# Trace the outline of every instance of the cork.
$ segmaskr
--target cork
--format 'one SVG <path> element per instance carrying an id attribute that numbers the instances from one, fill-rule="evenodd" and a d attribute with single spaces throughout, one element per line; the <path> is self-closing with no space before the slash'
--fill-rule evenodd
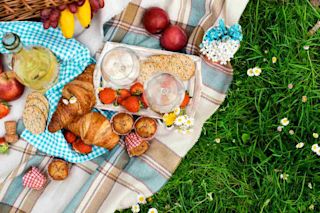
<path id="1" fill-rule="evenodd" d="M 16 143 L 19 139 L 18 135 L 14 134 L 16 135 L 7 135 L 6 133 L 5 137 L 5 141 L 9 143 Z"/>
<path id="2" fill-rule="evenodd" d="M 5 122 L 5 126 L 6 134 L 9 135 L 16 135 L 17 125 L 16 121 L 7 121 Z"/>

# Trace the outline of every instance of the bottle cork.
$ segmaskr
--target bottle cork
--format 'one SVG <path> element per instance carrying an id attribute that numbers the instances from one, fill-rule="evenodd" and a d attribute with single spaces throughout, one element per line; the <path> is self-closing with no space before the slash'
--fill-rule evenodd
<path id="1" fill-rule="evenodd" d="M 6 133 L 5 137 L 5 141 L 8 143 L 16 143 L 19 139 L 18 135 L 17 134 L 13 135 L 7 135 Z"/>
<path id="2" fill-rule="evenodd" d="M 7 121 L 5 122 L 5 126 L 6 134 L 9 135 L 16 135 L 17 125 L 16 121 Z"/>

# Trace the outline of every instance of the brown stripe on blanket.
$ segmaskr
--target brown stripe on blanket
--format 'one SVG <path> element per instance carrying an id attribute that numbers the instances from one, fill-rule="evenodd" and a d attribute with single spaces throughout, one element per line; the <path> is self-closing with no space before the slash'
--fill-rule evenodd
<path id="1" fill-rule="evenodd" d="M 2 202 L 0 202 L 0 212 L 3 213 L 15 212 L 16 213 L 26 213 L 26 212 L 12 206 Z"/>
<path id="2" fill-rule="evenodd" d="M 215 99 L 211 96 L 203 92 L 201 92 L 201 97 L 210 102 L 217 105 L 220 105 L 224 102 L 216 99 Z"/>
<path id="3" fill-rule="evenodd" d="M 145 155 L 152 159 L 160 165 L 163 167 L 161 168 L 166 170 L 172 174 L 176 169 L 178 165 L 181 161 L 181 157 L 179 156 L 163 143 L 158 139 L 154 138 L 150 143 L 151 143 L 150 147 L 146 153 L 143 155 Z"/>

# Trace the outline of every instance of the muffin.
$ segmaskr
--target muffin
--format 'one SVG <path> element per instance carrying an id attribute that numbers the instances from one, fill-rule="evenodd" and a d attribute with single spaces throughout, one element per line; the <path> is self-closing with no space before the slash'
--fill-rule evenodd
<path id="1" fill-rule="evenodd" d="M 136 121 L 135 126 L 135 130 L 138 136 L 144 139 L 152 139 L 155 134 L 157 130 L 157 123 L 155 120 L 155 119 L 148 117 L 141 117 Z"/>
<path id="2" fill-rule="evenodd" d="M 48 172 L 50 176 L 53 180 L 63 180 L 67 178 L 68 177 L 69 171 L 68 163 L 62 160 L 54 160 L 49 164 L 48 168 Z"/>
<path id="3" fill-rule="evenodd" d="M 125 113 L 119 113 L 115 115 L 114 115 L 111 121 L 114 132 L 120 135 L 124 135 L 128 134 L 132 130 L 134 122 L 132 115 Z"/>

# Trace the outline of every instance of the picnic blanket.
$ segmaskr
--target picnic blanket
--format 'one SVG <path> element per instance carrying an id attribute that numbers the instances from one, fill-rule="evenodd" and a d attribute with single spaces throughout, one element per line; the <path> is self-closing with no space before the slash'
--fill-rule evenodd
<path id="1" fill-rule="evenodd" d="M 151 143 L 150 149 L 141 157 L 130 158 L 127 153 L 122 142 L 109 153 L 81 164 L 73 164 L 70 171 L 70 176 L 64 181 L 54 181 L 50 180 L 47 186 L 39 191 L 29 189 L 22 186 L 22 176 L 32 165 L 37 167 L 44 173 L 52 158 L 37 150 L 27 142 L 22 140 L 11 146 L 9 155 L 0 155 L 0 212 L 64 212 L 68 213 L 75 212 L 113 212 L 117 209 L 127 208 L 137 203 L 137 195 L 141 194 L 148 197 L 160 190 L 163 185 L 168 181 L 180 163 L 182 159 L 197 141 L 200 135 L 203 124 L 218 108 L 225 99 L 227 90 L 232 78 L 232 68 L 210 63 L 203 61 L 202 67 L 203 85 L 201 99 L 195 119 L 195 128 L 193 134 L 187 136 L 176 133 L 156 137 Z M 92 26 L 77 38 L 89 47 L 92 53 L 96 52 L 101 46 L 102 39 L 153 48 L 160 48 L 158 38 L 159 36 L 150 35 L 142 27 L 140 21 L 145 8 L 152 6 L 159 6 L 168 11 L 172 23 L 178 23 L 186 29 L 189 36 L 189 41 L 185 51 L 190 54 L 199 54 L 199 45 L 205 30 L 215 24 L 219 18 L 224 18 L 228 25 L 237 22 L 248 1 L 236 0 L 190 0 L 172 1 L 160 0 L 156 1 L 146 0 L 135 0 L 127 4 L 128 0 L 106 0 L 106 6 L 94 19 Z M 121 13 L 108 20 L 113 14 Z"/>

